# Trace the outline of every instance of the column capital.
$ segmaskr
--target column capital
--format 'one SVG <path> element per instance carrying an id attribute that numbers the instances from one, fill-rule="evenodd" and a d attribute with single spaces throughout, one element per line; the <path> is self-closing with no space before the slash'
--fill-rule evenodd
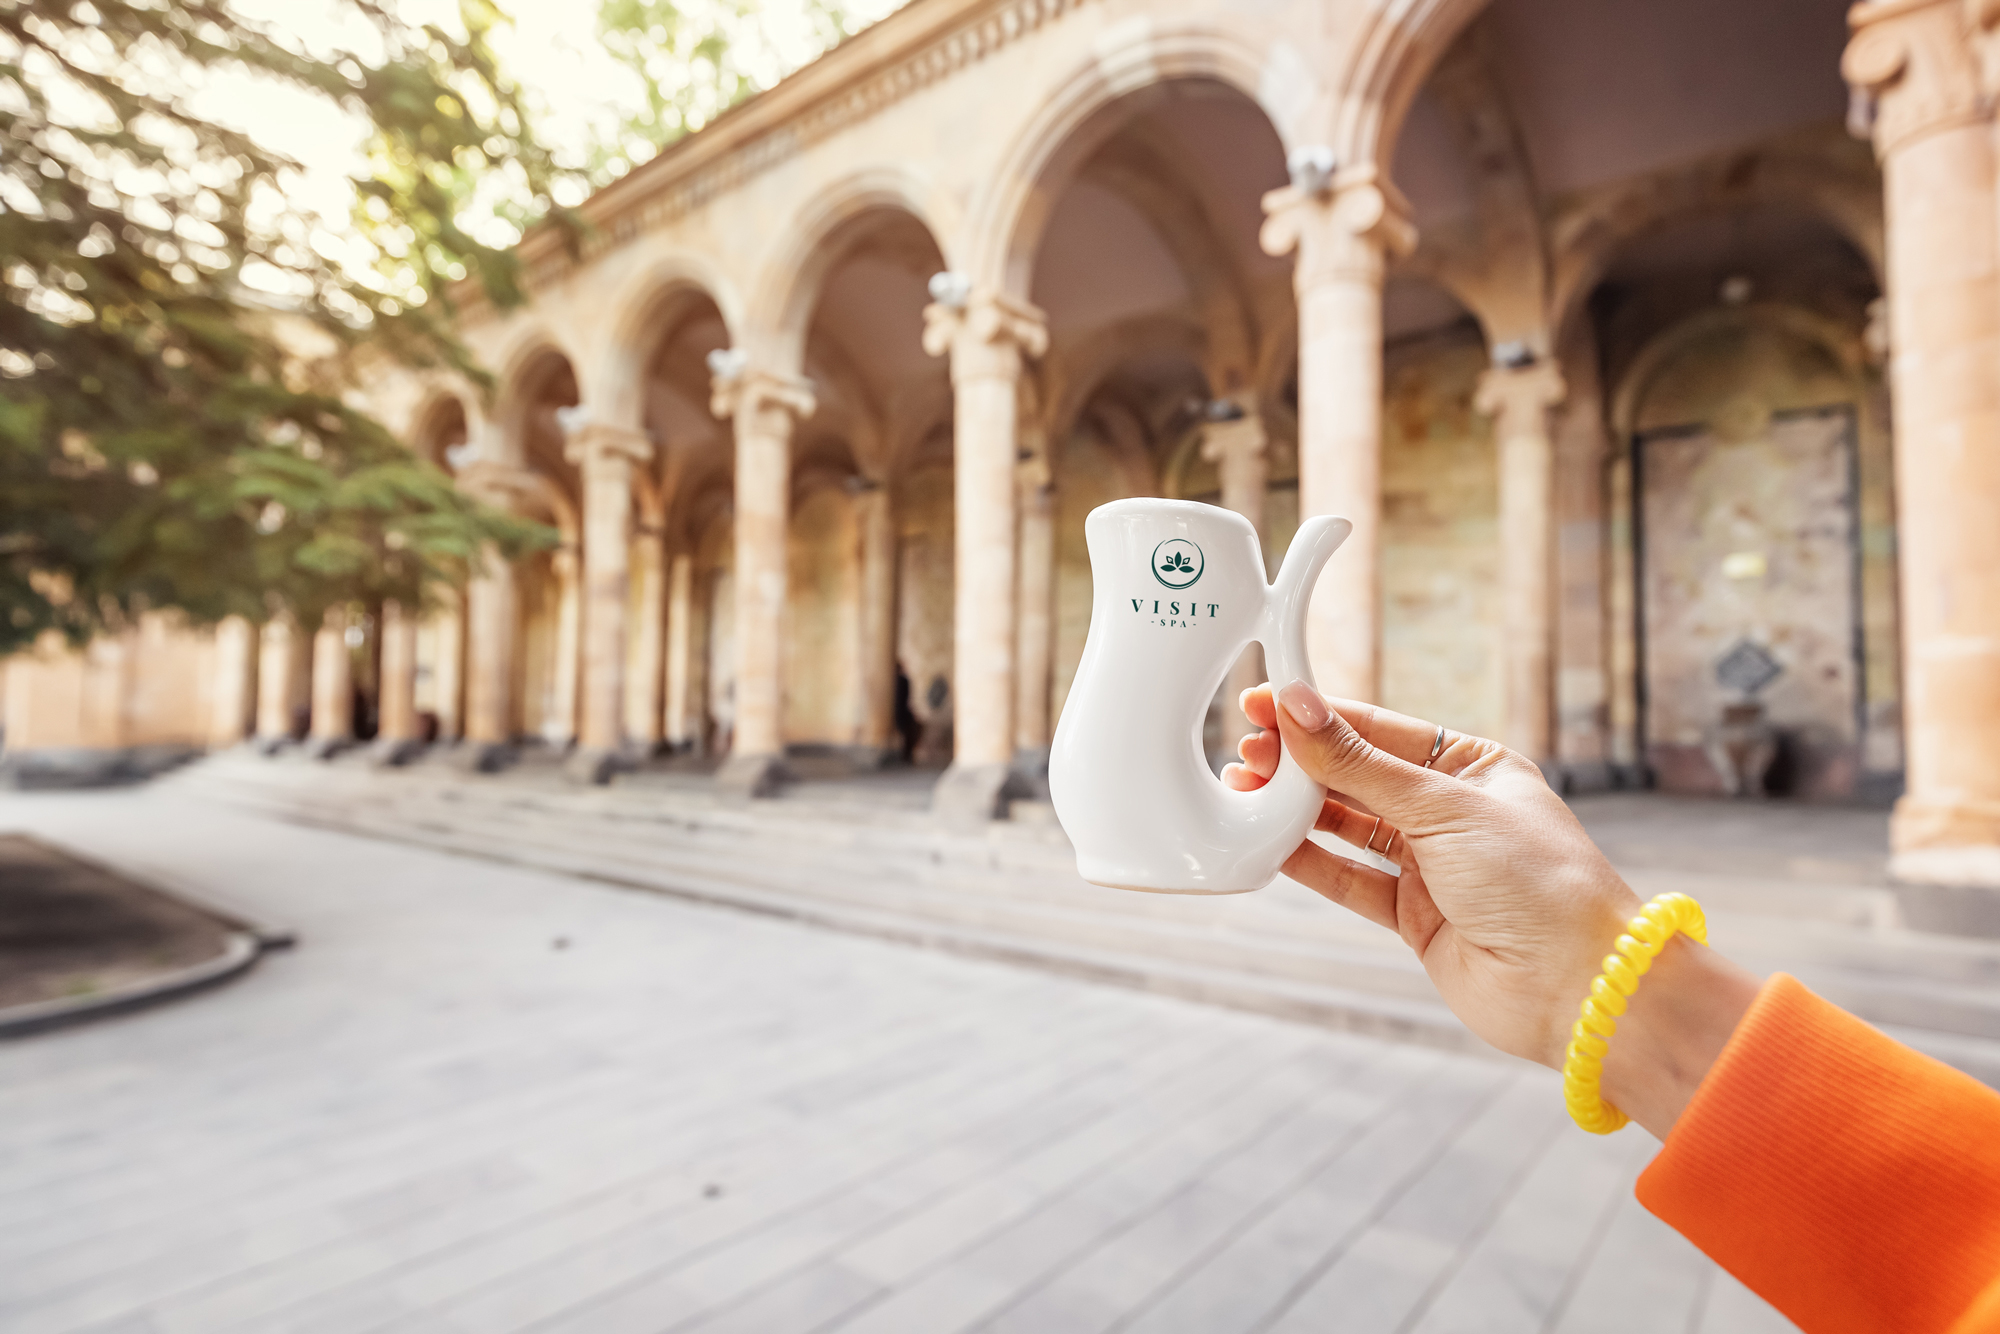
<path id="1" fill-rule="evenodd" d="M 1475 390 L 1474 405 L 1476 411 L 1494 417 L 1502 435 L 1546 430 L 1546 412 L 1566 397 L 1566 383 L 1557 365 L 1552 360 L 1541 360 L 1518 366 L 1494 366 L 1482 373 Z"/>
<path id="2" fill-rule="evenodd" d="M 1240 458 L 1261 458 L 1267 453 L 1268 437 L 1261 416 L 1253 411 L 1234 419 L 1204 422 L 1201 428 L 1201 455 L 1204 460 L 1217 463 Z"/>
<path id="3" fill-rule="evenodd" d="M 974 292 L 961 306 L 934 302 L 924 308 L 923 348 L 933 357 L 950 353 L 953 382 L 978 378 L 1018 380 L 1024 359 L 1040 358 L 1048 349 L 1047 317 L 1039 308 L 999 292 Z"/>
<path id="4" fill-rule="evenodd" d="M 621 463 L 629 466 L 648 463 L 654 455 L 655 447 L 649 435 L 641 429 L 585 419 L 575 425 L 565 422 L 565 458 L 585 471 L 609 463 Z"/>
<path id="5" fill-rule="evenodd" d="M 1974 41 L 2000 21 L 2000 7 L 1987 0 L 1870 0 L 1852 8 L 1848 17 L 1853 33 L 1841 61 L 1842 76 L 1858 94 L 1869 100 L 1867 116 L 1850 118 L 1851 124 L 1871 134 L 1879 159 L 1909 140 L 1990 117 L 1990 101 L 1982 85 L 1980 56 Z"/>
<path id="6" fill-rule="evenodd" d="M 1260 247 L 1273 257 L 1298 252 L 1295 282 L 1301 289 L 1335 277 L 1366 277 L 1379 281 L 1389 258 L 1406 256 L 1415 249 L 1417 235 L 1410 206 L 1393 184 L 1371 166 L 1353 172 L 1336 174 L 1328 190 L 1317 193 L 1292 185 L 1265 193 L 1262 202 L 1266 217 L 1259 234 Z"/>
<path id="7" fill-rule="evenodd" d="M 747 426 L 788 433 L 794 422 L 812 417 L 817 405 L 816 394 L 810 380 L 755 368 L 718 370 L 712 381 L 711 412 L 719 418 L 735 418 L 740 430 Z"/>
<path id="8" fill-rule="evenodd" d="M 1045 452 L 1036 451 L 1027 453 L 1016 462 L 1015 475 L 1017 486 L 1023 493 L 1030 494 L 1045 490 L 1053 485 L 1053 473 L 1051 464 Z"/>

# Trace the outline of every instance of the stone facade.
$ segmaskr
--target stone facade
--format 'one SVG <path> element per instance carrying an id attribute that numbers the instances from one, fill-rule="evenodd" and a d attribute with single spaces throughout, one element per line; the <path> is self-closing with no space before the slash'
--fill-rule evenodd
<path id="1" fill-rule="evenodd" d="M 296 731 L 289 708 L 307 698 L 315 745 L 353 734 L 353 672 L 388 741 L 457 740 L 483 766 L 525 743 L 572 750 L 586 780 L 674 751 L 722 760 L 719 781 L 766 793 L 806 754 L 940 764 L 939 809 L 977 819 L 1032 791 L 1088 629 L 1083 515 L 1117 497 L 1166 493 L 1230 506 L 1259 523 L 1273 567 L 1302 515 L 1342 512 L 1357 528 L 1316 594 L 1309 636 L 1322 685 L 1507 740 L 1572 787 L 1653 781 L 1690 792 L 1763 785 L 1836 800 L 1897 792 L 1897 872 L 1919 881 L 2000 885 L 2000 449 L 2000 203 L 1995 200 L 1992 5 L 1876 0 L 1845 16 L 1818 1 L 1637 0 L 919 0 L 597 195 L 581 255 L 540 234 L 522 244 L 534 300 L 504 313 L 468 299 L 462 334 L 497 378 L 494 393 L 410 377 L 375 386 L 376 407 L 474 492 L 556 526 L 561 547 L 482 577 L 425 619 L 356 608 L 364 633 L 344 669 L 334 628 L 266 630 L 256 680 L 220 650 L 212 685 L 267 740 Z M 9 748 L 98 744 L 27 719 L 63 692 L 40 657 L 9 668 Z M 1222 698 L 1206 734 L 1221 749 L 1243 726 Z M 231 727 L 188 724 L 190 739 L 228 741 Z"/>

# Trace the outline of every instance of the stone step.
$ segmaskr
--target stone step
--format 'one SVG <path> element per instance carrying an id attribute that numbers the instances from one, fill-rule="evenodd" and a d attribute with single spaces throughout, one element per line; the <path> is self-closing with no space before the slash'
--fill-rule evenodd
<path id="1" fill-rule="evenodd" d="M 725 885 L 812 902 L 842 904 L 960 927 L 1056 940 L 1088 949 L 1116 950 L 1306 983 L 1322 982 L 1410 1000 L 1433 1001 L 1435 994 L 1415 957 L 1389 933 L 1369 928 L 1380 940 L 1361 945 L 1302 933 L 1286 936 L 1251 914 L 1235 929 L 1130 911 L 1134 903 L 1195 909 L 1200 903 L 1135 897 L 1078 884 L 1024 894 L 1019 876 L 1000 887 L 928 862 L 885 866 L 880 856 L 843 855 L 838 849 L 808 849 L 803 859 L 773 851 L 746 858 L 742 846 L 726 850 L 642 840 L 625 831 L 548 829 L 466 809 L 441 822 L 410 803 L 365 812 L 351 803 L 326 803 L 310 818 L 368 832 L 387 832 L 464 851 L 505 849 L 517 861 L 537 850 L 564 857 L 563 869 L 638 883 L 670 893 L 697 880 L 706 892 Z"/>
<path id="2" fill-rule="evenodd" d="M 1081 932 L 1048 930 L 1048 922 L 1017 918 L 1008 923 L 982 919 L 982 913 L 934 914 L 887 908 L 838 896 L 768 888 L 739 878 L 719 878 L 678 860 L 667 870 L 622 865 L 599 849 L 589 851 L 533 840 L 495 836 L 490 830 L 449 829 L 422 822 L 406 823 L 379 815 L 363 817 L 347 803 L 329 802 L 310 810 L 279 801 L 259 804 L 295 820 L 381 837 L 385 836 L 481 858 L 584 877 L 594 881 L 777 916 L 814 925 L 997 960 L 1034 965 L 1074 976 L 1361 1033 L 1469 1053 L 1487 1051 L 1432 994 L 1413 998 L 1366 986 L 1334 985 L 1327 980 L 1339 972 L 1321 958 L 1317 981 L 1255 968 L 1231 967 L 1171 956 L 1157 934 L 1148 941 L 1157 948 L 1131 948 L 1139 932 L 1127 932 L 1123 949 L 1094 943 Z M 1358 981 L 1381 983 L 1381 976 L 1361 976 Z"/>
<path id="3" fill-rule="evenodd" d="M 1284 881 L 1257 895 L 1205 898 L 1128 894 L 1080 882 L 1065 842 L 999 825 L 982 834 L 952 833 L 908 814 L 825 802 L 732 803 L 699 793 L 684 799 L 651 789 L 585 791 L 557 782 L 471 780 L 446 772 L 387 774 L 254 763 L 247 767 L 203 765 L 178 778 L 309 821 L 845 930 L 1043 966 L 1215 1003 L 1442 1045 L 1476 1043 L 1438 1001 L 1418 961 L 1393 934 L 1345 913 L 1326 911 L 1310 892 Z M 1826 890 L 1764 878 L 1647 870 L 1631 876 L 1641 894 L 1669 885 L 1698 896 L 1710 909 L 1715 938 L 1760 974 L 1786 970 L 1848 1010 L 1983 1078 L 2000 1078 L 2000 942 L 1931 936 L 1885 927 L 1877 890 L 1857 885 Z"/>

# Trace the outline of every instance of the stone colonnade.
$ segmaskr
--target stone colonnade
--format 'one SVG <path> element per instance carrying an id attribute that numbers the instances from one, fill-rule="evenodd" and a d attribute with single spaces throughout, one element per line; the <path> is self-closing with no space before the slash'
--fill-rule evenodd
<path id="1" fill-rule="evenodd" d="M 1844 65 L 1881 163 L 1886 193 L 1886 265 L 1895 425 L 1908 790 L 1893 823 L 1899 876 L 1938 883 L 2000 885 L 2000 751 L 1986 741 L 2000 724 L 2000 531 L 1989 510 L 2000 483 L 2000 208 L 1994 106 L 2000 95 L 2000 3 L 1953 0 L 1880 0 L 1857 7 Z M 942 810 L 979 817 L 1000 811 L 1021 757 L 1047 744 L 1051 515 L 1046 455 L 1023 447 L 1018 408 L 1023 367 L 1048 347 L 1045 319 L 1014 294 L 974 286 L 925 310 L 925 348 L 949 358 L 956 427 L 956 761 L 938 793 Z M 1264 197 L 1263 249 L 1293 258 L 1298 330 L 1300 515 L 1345 513 L 1356 531 L 1315 595 L 1308 644 L 1327 692 L 1362 699 L 1380 698 L 1382 317 L 1385 274 L 1415 243 L 1409 207 L 1377 166 L 1304 150 L 1293 154 L 1292 184 Z M 585 479 L 581 588 L 564 623 L 583 638 L 581 704 L 583 750 L 593 766 L 625 742 L 686 741 L 692 685 L 693 565 L 686 553 L 639 556 L 645 598 L 666 603 L 664 625 L 637 628 L 649 698 L 623 688 L 632 472 L 652 446 L 627 425 L 599 441 L 587 425 L 570 446 Z M 727 781 L 755 793 L 778 775 L 791 433 L 815 405 L 809 385 L 766 369 L 732 366 L 716 376 L 714 410 L 735 423 L 736 730 Z M 1477 405 L 1496 421 L 1500 484 L 1503 740 L 1539 761 L 1554 759 L 1555 503 L 1550 413 L 1566 392 L 1556 367 L 1529 354 L 1497 364 L 1481 382 Z M 492 559 L 466 593 L 465 736 L 480 754 L 511 741 L 507 674 L 516 622 L 514 573 Z M 863 637 L 869 673 L 892 661 L 893 560 L 886 497 L 863 494 L 857 507 L 865 552 Z M 1213 422 L 1203 446 L 1222 478 L 1224 503 L 1255 521 L 1264 456 L 1254 406 L 1242 422 Z M 258 733 L 286 732 L 304 649 L 301 632 L 277 622 L 265 630 Z M 887 737 L 881 681 L 864 671 L 870 712 L 862 735 Z M 334 735 L 341 703 L 325 693 L 326 725 L 314 718 L 315 737 Z"/>

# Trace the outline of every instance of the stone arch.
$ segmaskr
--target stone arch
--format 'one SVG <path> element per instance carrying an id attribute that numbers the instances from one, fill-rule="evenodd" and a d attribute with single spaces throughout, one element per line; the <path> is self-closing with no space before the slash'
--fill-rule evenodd
<path id="1" fill-rule="evenodd" d="M 766 359 L 768 368 L 783 374 L 799 374 L 803 368 L 808 329 L 826 279 L 840 259 L 852 232 L 872 213 L 889 210 L 907 215 L 925 230 L 947 268 L 952 254 L 946 242 L 954 233 L 955 206 L 929 182 L 905 167 L 876 167 L 849 176 L 816 194 L 814 205 L 779 236 L 756 284 L 741 338 L 756 345 L 750 350 Z"/>
<path id="2" fill-rule="evenodd" d="M 1490 345 L 1522 341 L 1537 356 L 1551 352 L 1547 323 L 1549 263 L 1540 207 L 1521 123 L 1499 80 L 1491 27 L 1481 16 L 1468 23 L 1434 64 L 1413 101 L 1427 95 L 1463 169 L 1472 212 L 1467 218 L 1433 227 L 1424 223 L 1418 249 L 1396 267 L 1400 273 L 1422 277 L 1455 297 L 1479 321 Z M 1414 165 L 1403 155 L 1421 146 L 1408 140 L 1399 127 L 1391 169 L 1400 174 Z"/>
<path id="3" fill-rule="evenodd" d="M 1402 123 L 1413 99 L 1459 34 L 1488 4 L 1490 0 L 1417 0 L 1403 5 L 1378 1 L 1367 9 L 1346 49 L 1351 56 L 1334 84 L 1328 140 L 1341 174 L 1358 178 L 1387 177 Z"/>
<path id="4" fill-rule="evenodd" d="M 1749 207 L 1784 206 L 1802 208 L 1826 223 L 1861 254 L 1881 286 L 1886 255 L 1880 186 L 1860 180 L 1830 164 L 1801 154 L 1758 158 L 1748 172 L 1740 154 L 1698 163 L 1677 172 L 1640 179 L 1591 207 L 1586 215 L 1558 219 L 1552 229 L 1550 326 L 1560 340 L 1620 251 L 1651 232 L 1705 214 Z"/>
<path id="5" fill-rule="evenodd" d="M 676 252 L 654 259 L 625 288 L 633 294 L 615 309 L 592 353 L 591 364 L 599 369 L 586 400 L 595 418 L 617 424 L 638 424 L 642 418 L 646 369 L 659 346 L 658 330 L 691 303 L 706 299 L 719 313 L 732 346 L 740 341 L 744 318 L 741 299 L 722 271 L 708 258 L 688 252 Z"/>
<path id="6" fill-rule="evenodd" d="M 1756 303 L 1742 307 L 1713 309 L 1692 314 L 1655 334 L 1634 356 L 1612 391 L 1610 419 L 1620 438 L 1628 438 L 1636 432 L 1645 394 L 1661 370 L 1684 352 L 1704 341 L 1718 330 L 1741 325 L 1773 332 L 1821 349 L 1858 386 L 1864 372 L 1864 350 L 1858 332 L 1825 315 L 1787 304 Z"/>
<path id="7" fill-rule="evenodd" d="M 527 405 L 527 394 L 548 358 L 560 358 L 577 378 L 579 394 L 583 388 L 576 356 L 550 329 L 539 324 L 525 326 L 508 339 L 497 359 L 499 369 L 495 377 L 494 410 L 488 426 L 493 438 L 481 445 L 481 455 L 494 461 L 517 466 L 525 463 L 523 414 Z"/>
<path id="8" fill-rule="evenodd" d="M 1177 353 L 1195 366 L 1202 366 L 1204 349 L 1201 329 L 1182 320 L 1168 317 L 1144 317 L 1110 326 L 1074 348 L 1059 367 L 1053 368 L 1058 374 L 1047 387 L 1046 425 L 1057 438 L 1068 434 L 1092 396 L 1133 351 Z"/>
<path id="9" fill-rule="evenodd" d="M 469 402 L 465 391 L 456 384 L 435 384 L 427 387 L 418 399 L 409 417 L 406 443 L 415 454 L 449 472 L 456 472 L 459 465 L 449 457 L 449 452 L 476 440 L 478 418 L 476 402 Z"/>
<path id="10" fill-rule="evenodd" d="M 1027 301 L 1038 242 L 1064 183 L 1112 130 L 1089 134 L 1092 119 L 1126 97 L 1171 82 L 1203 78 L 1229 86 L 1262 109 L 1287 151 L 1307 137 L 1300 106 L 1311 104 L 1317 94 L 1298 95 L 1297 84 L 1311 74 L 1268 58 L 1226 30 L 1199 24 L 1135 26 L 1122 42 L 1102 48 L 1064 79 L 1008 147 L 972 206 L 963 266 L 975 285 Z"/>

